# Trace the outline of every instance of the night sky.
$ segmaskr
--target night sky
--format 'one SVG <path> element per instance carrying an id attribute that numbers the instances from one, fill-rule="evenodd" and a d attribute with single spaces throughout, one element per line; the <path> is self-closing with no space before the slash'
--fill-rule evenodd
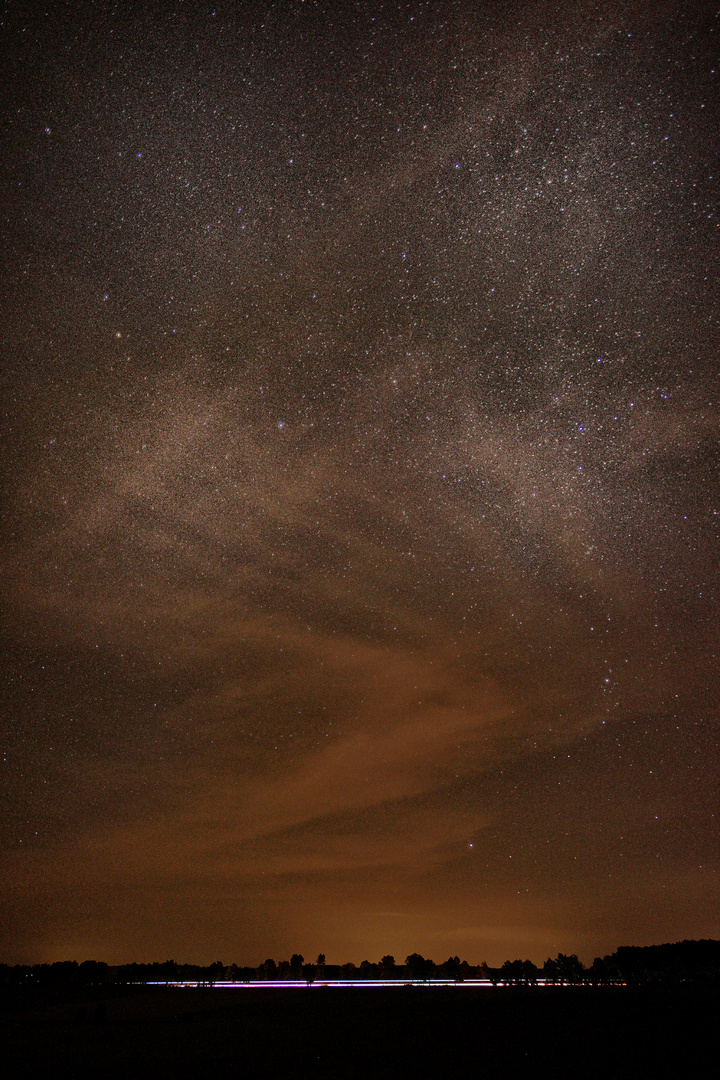
<path id="1" fill-rule="evenodd" d="M 6 3 L 0 30 L 2 426 L 2 846 L 0 958 L 6 962 L 84 959 L 255 963 L 300 952 L 338 962 L 418 951 L 440 962 L 454 953 L 475 963 L 576 951 L 586 962 L 621 945 L 718 936 L 718 679 L 720 8 L 711 2 L 455 2 L 97 3 Z"/>

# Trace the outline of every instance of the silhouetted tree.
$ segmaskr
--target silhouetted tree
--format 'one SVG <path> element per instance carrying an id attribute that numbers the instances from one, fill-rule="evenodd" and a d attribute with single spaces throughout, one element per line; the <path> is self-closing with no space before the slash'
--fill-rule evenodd
<path id="1" fill-rule="evenodd" d="M 633 984 L 656 983 L 702 983 L 707 985 L 720 983 L 720 942 L 705 939 L 641 947 L 633 946 L 620 946 L 612 956 L 606 956 L 604 960 L 612 974 L 613 980 Z"/>
<path id="2" fill-rule="evenodd" d="M 458 956 L 454 956 L 447 959 L 444 963 L 440 965 L 438 973 L 447 978 L 458 979 L 460 978 L 461 968 L 461 962 Z"/>
<path id="3" fill-rule="evenodd" d="M 523 980 L 526 985 L 535 985 L 538 977 L 538 968 L 531 960 L 525 960 L 523 963 Z"/>
<path id="4" fill-rule="evenodd" d="M 431 960 L 424 958 L 421 954 L 413 953 L 408 956 L 405 962 L 410 974 L 413 979 L 425 979 L 429 978 L 435 969 L 435 965 Z"/>
<path id="5" fill-rule="evenodd" d="M 79 966 L 76 961 L 61 961 L 53 963 L 48 969 L 48 965 L 42 965 L 44 970 L 38 981 L 47 983 L 48 985 L 61 986 L 66 986 L 76 984 L 80 979 L 80 975 Z"/>
<path id="6" fill-rule="evenodd" d="M 546 982 L 554 984 L 560 981 L 559 978 L 558 966 L 555 960 L 548 958 L 543 965 L 543 976 Z"/>
<path id="7" fill-rule="evenodd" d="M 580 983 L 584 981 L 585 967 L 575 954 L 567 955 L 559 953 L 555 960 L 548 958 L 543 967 L 543 975 L 546 981 L 553 983 L 570 984 Z"/>
<path id="8" fill-rule="evenodd" d="M 80 981 L 86 985 L 98 985 L 109 981 L 109 973 L 108 964 L 101 962 L 88 960 L 82 962 L 79 967 L 79 971 Z"/>
<path id="9" fill-rule="evenodd" d="M 523 981 L 523 963 L 521 960 L 509 961 L 504 962 L 501 968 L 501 977 L 503 982 L 510 985 L 515 985 Z"/>
<path id="10" fill-rule="evenodd" d="M 167 982 L 176 980 L 178 976 L 178 966 L 174 960 L 168 960 L 159 966 L 159 978 Z"/>
<path id="11" fill-rule="evenodd" d="M 584 966 L 576 954 L 567 955 L 559 953 L 556 961 L 559 977 L 561 982 L 570 984 L 583 983 L 585 970 Z"/>
<path id="12" fill-rule="evenodd" d="M 299 978 L 302 974 L 302 968 L 304 961 L 304 957 L 300 954 L 297 953 L 292 955 L 290 962 L 290 968 L 293 978 Z"/>
<path id="13" fill-rule="evenodd" d="M 217 981 L 224 979 L 225 975 L 225 968 L 221 961 L 215 961 L 209 967 L 207 973 L 207 980 L 210 985 L 212 985 Z"/>
<path id="14" fill-rule="evenodd" d="M 396 968 L 395 960 L 394 956 L 388 954 L 381 958 L 379 967 L 381 975 L 386 978 L 389 978 L 396 974 L 395 968 Z"/>
<path id="15" fill-rule="evenodd" d="M 613 981 L 610 966 L 605 958 L 596 957 L 587 973 L 590 982 L 594 985 L 602 985 Z"/>

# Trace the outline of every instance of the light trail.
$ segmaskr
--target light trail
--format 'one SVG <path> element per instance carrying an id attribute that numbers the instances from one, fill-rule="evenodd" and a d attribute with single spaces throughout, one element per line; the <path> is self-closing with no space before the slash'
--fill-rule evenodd
<path id="1" fill-rule="evenodd" d="M 534 984 L 513 984 L 501 981 L 495 983 L 487 979 L 454 980 L 450 979 L 412 980 L 405 979 L 395 980 L 367 979 L 357 980 L 268 980 L 232 981 L 220 980 L 211 982 L 200 980 L 162 980 L 140 983 L 135 985 L 160 986 L 182 988 L 262 989 L 280 989 L 353 988 L 357 989 L 374 988 L 391 988 L 414 987 L 423 988 L 444 987 L 467 988 L 505 988 L 515 985 L 538 987 L 588 986 L 588 983 L 570 984 L 552 983 L 540 978 Z"/>

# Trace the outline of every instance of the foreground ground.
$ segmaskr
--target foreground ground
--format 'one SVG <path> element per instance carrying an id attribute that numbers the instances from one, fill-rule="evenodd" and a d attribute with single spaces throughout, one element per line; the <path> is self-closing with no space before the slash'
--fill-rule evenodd
<path id="1" fill-rule="evenodd" d="M 79 994 L 69 992 L 15 993 L 0 1000 L 0 1048 L 11 1077 L 35 1077 L 42 1074 L 136 1078 L 222 1075 L 228 1077 L 392 1077 L 429 1074 L 458 1077 L 666 1077 L 691 1074 L 718 1057 L 717 1019 L 720 996 L 717 989 L 640 990 L 565 988 L 543 990 L 447 988 L 250 990 L 138 988 L 131 990 L 117 988 Z"/>

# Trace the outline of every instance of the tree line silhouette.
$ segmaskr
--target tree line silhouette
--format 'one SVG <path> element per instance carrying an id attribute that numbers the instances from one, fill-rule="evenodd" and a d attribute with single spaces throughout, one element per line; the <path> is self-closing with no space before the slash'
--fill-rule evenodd
<path id="1" fill-rule="evenodd" d="M 36 986 L 41 987 L 73 987 L 189 981 L 210 986 L 222 981 L 319 981 L 341 979 L 453 980 L 486 979 L 495 985 L 533 987 L 541 980 L 554 985 L 673 985 L 691 983 L 720 985 L 720 941 L 705 939 L 644 947 L 624 946 L 586 967 L 577 956 L 560 953 L 555 959 L 548 958 L 540 968 L 529 960 L 508 960 L 499 967 L 472 965 L 456 956 L 438 964 L 418 953 L 408 955 L 404 964 L 397 964 L 393 955 L 385 955 L 377 962 L 327 964 L 325 954 L 319 954 L 315 963 L 307 963 L 301 954 L 293 954 L 289 960 L 268 960 L 256 967 L 226 965 L 219 961 L 206 966 L 177 963 L 173 961 L 109 965 L 101 961 L 63 961 L 50 964 L 12 965 L 0 964 L 0 987 Z"/>

